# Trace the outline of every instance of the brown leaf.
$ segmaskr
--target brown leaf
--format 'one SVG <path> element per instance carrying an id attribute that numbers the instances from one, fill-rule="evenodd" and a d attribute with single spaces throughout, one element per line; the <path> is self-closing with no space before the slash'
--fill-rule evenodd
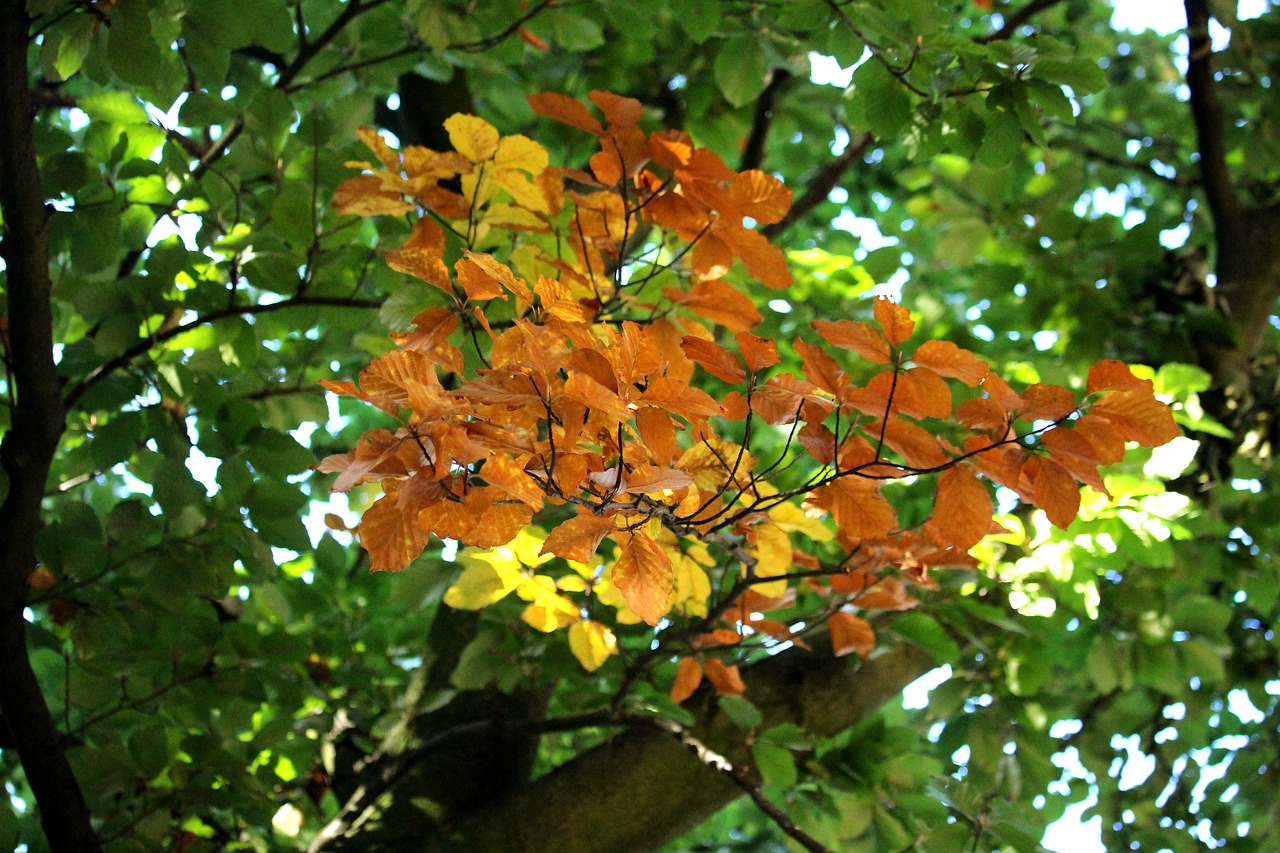
<path id="1" fill-rule="evenodd" d="M 681 341 L 681 348 L 684 353 L 709 373 L 725 382 L 735 384 L 743 382 L 746 377 L 738 358 L 713 341 L 686 335 Z"/>
<path id="2" fill-rule="evenodd" d="M 834 346 L 855 352 L 876 364 L 887 364 L 890 360 L 890 346 L 881 332 L 868 324 L 847 320 L 837 321 L 813 321 L 811 325 L 826 341 Z"/>
<path id="3" fill-rule="evenodd" d="M 564 94 L 553 92 L 546 92 L 528 96 L 527 100 L 535 112 L 546 117 L 594 135 L 601 135 L 604 130 L 603 126 L 587 107 L 580 102 Z"/>
<path id="4" fill-rule="evenodd" d="M 676 675 L 670 693 L 670 697 L 672 701 L 678 704 L 689 698 L 701 683 L 703 675 L 702 667 L 696 658 L 687 657 L 680 659 L 677 665 Z"/>
<path id="5" fill-rule="evenodd" d="M 1043 509 L 1049 519 L 1056 527 L 1065 530 L 1077 517 L 1080 505 L 1080 491 L 1077 483 L 1065 467 L 1052 459 L 1041 457 L 1034 457 L 1027 466 L 1035 469 L 1032 475 L 1035 505 Z"/>
<path id="6" fill-rule="evenodd" d="M 714 658 L 708 658 L 703 664 L 703 671 L 708 681 L 712 684 L 718 695 L 740 695 L 746 692 L 746 687 L 740 675 L 738 665 L 727 665 Z"/>
<path id="7" fill-rule="evenodd" d="M 978 359 L 972 352 L 961 348 L 949 341 L 937 340 L 930 340 L 921 345 L 912 357 L 916 364 L 930 369 L 942 376 L 960 380 L 970 387 L 978 386 L 989 372 L 989 365 L 986 361 Z"/>
<path id="8" fill-rule="evenodd" d="M 912 336 L 915 324 L 910 315 L 910 311 L 903 306 L 893 302 L 886 297 L 876 297 L 873 308 L 876 320 L 881 326 L 885 338 L 892 347 L 899 346 Z"/>
<path id="9" fill-rule="evenodd" d="M 643 530 L 631 531 L 620 531 L 617 536 L 621 551 L 611 573 L 612 580 L 633 612 L 650 625 L 656 625 L 669 610 L 671 593 L 674 583 L 673 568 L 669 557 Z"/>
<path id="10" fill-rule="evenodd" d="M 604 536 L 616 529 L 613 517 L 588 514 L 581 514 L 563 522 L 549 533 L 541 549 L 542 554 L 551 553 L 568 560 L 585 564 L 591 562 Z"/>
<path id="11" fill-rule="evenodd" d="M 428 533 L 418 525 L 418 509 L 402 510 L 397 504 L 397 491 L 389 491 L 364 512 L 358 528 L 358 534 L 361 544 L 369 554 L 371 571 L 399 571 L 420 555 L 428 540 Z"/>
<path id="12" fill-rule="evenodd" d="M 933 513 L 925 525 L 925 533 L 939 543 L 967 551 L 984 538 L 990 528 L 993 511 L 992 501 L 986 488 L 967 465 L 958 465 L 943 472 L 938 480 Z"/>
<path id="13" fill-rule="evenodd" d="M 1134 441 L 1144 447 L 1154 447 L 1162 445 L 1181 435 L 1181 431 L 1175 422 L 1169 407 L 1155 398 L 1150 391 L 1134 389 L 1109 392 L 1093 404 L 1089 411 L 1107 420 L 1124 439 Z"/>
<path id="14" fill-rule="evenodd" d="M 834 654 L 838 657 L 856 652 L 861 658 L 867 658 L 875 648 L 875 632 L 866 620 L 839 609 L 827 621 Z"/>
<path id="15" fill-rule="evenodd" d="M 749 370 L 758 373 L 778 364 L 780 359 L 774 342 L 757 336 L 749 332 L 739 332 L 736 336 L 737 343 Z"/>
<path id="16" fill-rule="evenodd" d="M 1086 393 L 1090 395 L 1105 390 L 1135 390 L 1151 392 L 1154 387 L 1150 380 L 1140 379 L 1134 375 L 1130 368 L 1122 362 L 1114 360 L 1103 360 L 1090 367 L 1086 385 Z"/>

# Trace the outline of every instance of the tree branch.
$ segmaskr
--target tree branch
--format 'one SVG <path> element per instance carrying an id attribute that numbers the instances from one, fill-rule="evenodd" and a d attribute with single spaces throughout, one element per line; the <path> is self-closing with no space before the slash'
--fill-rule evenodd
<path id="1" fill-rule="evenodd" d="M 1203 184 L 1219 245 L 1230 242 L 1239 231 L 1242 214 L 1240 203 L 1227 165 L 1221 105 L 1214 85 L 1211 41 L 1209 31 L 1209 14 L 1207 0 L 1185 0 L 1189 39 L 1187 81 L 1197 140 Z"/>
<path id="2" fill-rule="evenodd" d="M 236 316 L 252 316 L 304 306 L 323 306 L 367 309 L 380 307 L 382 303 L 378 300 L 319 296 L 302 296 L 273 303 L 235 306 L 212 312 L 171 328 L 164 329 L 146 339 L 142 340 L 100 365 L 71 387 L 66 396 L 66 406 L 71 409 L 88 390 L 115 371 L 122 368 L 160 344 L 203 325 Z"/>
<path id="3" fill-rule="evenodd" d="M 738 168 L 739 172 L 760 168 L 764 158 L 768 134 L 779 97 L 792 76 L 790 72 L 780 67 L 774 67 L 769 72 L 767 85 L 755 101 L 751 129 L 744 147 Z"/>
<path id="4" fill-rule="evenodd" d="M 48 844 L 53 851 L 96 851 L 100 849 L 83 795 L 67 759 L 65 747 L 30 664 L 23 613 L 27 592 L 26 579 L 36 564 L 35 537 L 41 525 L 41 505 L 51 463 L 65 426 L 58 374 L 53 359 L 52 312 L 47 229 L 49 215 L 39 177 L 33 131 L 34 112 L 27 65 L 30 23 L 23 2 L 8 2 L 0 12 L 0 206 L 3 210 L 3 239 L 8 311 L 10 381 L 17 397 L 10 428 L 0 444 L 0 462 L 9 485 L 0 510 L 0 689 L 0 711 L 12 732 L 26 779 L 36 798 Z"/>
<path id="5" fill-rule="evenodd" d="M 827 200 L 830 193 L 839 183 L 843 176 L 854 163 L 861 159 L 874 139 L 869 132 L 864 132 L 851 139 L 843 152 L 825 166 L 815 175 L 799 198 L 795 200 L 787 214 L 782 220 L 767 226 L 760 231 L 771 239 L 801 219 L 817 206 Z"/>
<path id="6" fill-rule="evenodd" d="M 1064 0 L 1031 0 L 1027 5 L 1005 17 L 1003 26 L 998 30 L 987 35 L 976 38 L 974 43 L 985 44 L 1008 39 L 1021 27 L 1029 21 L 1036 14 L 1053 6 L 1060 4 Z"/>
<path id="7" fill-rule="evenodd" d="M 691 828 L 742 794 L 736 783 L 706 766 L 663 731 L 648 728 L 626 732 L 581 755 L 497 803 L 459 821 L 451 830 L 423 842 L 421 853 L 521 850 L 527 853 L 631 853 L 653 850 Z M 743 673 L 751 701 L 763 712 L 765 728 L 789 720 L 818 737 L 830 736 L 865 718 L 934 665 L 928 655 L 913 645 L 902 643 L 859 665 L 848 658 L 790 650 L 747 668 Z M 715 699 L 704 691 L 687 704 L 699 722 L 688 730 L 698 741 L 736 765 L 751 761 L 741 730 L 719 712 Z"/>

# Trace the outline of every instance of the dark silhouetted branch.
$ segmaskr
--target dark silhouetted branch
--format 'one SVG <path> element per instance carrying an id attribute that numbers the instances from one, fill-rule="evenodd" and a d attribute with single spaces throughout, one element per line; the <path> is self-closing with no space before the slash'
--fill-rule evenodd
<path id="1" fill-rule="evenodd" d="M 59 379 L 53 359 L 52 309 L 48 249 L 48 212 L 40 182 L 33 129 L 34 113 L 27 63 L 31 26 L 23 2 L 8 2 L 0 10 L 0 207 L 3 211 L 3 252 L 6 269 L 9 344 L 7 368 L 15 397 L 11 425 L 0 444 L 0 461 L 9 490 L 0 508 L 0 686 L 0 711 L 13 737 L 26 780 L 35 797 L 49 847 L 57 853 L 96 853 L 100 848 L 81 789 L 66 757 L 66 742 L 56 726 L 29 659 L 23 611 L 28 590 L 27 578 L 36 565 L 35 539 L 41 524 L 41 507 L 51 462 L 65 427 Z"/>

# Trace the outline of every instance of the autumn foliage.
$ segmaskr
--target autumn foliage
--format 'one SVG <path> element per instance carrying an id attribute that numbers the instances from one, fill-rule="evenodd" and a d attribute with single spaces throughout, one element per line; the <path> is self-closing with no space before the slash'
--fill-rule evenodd
<path id="1" fill-rule="evenodd" d="M 792 195 L 776 178 L 759 171 L 736 172 L 681 131 L 642 132 L 639 101 L 593 91 L 595 109 L 557 93 L 530 98 L 534 111 L 598 139 L 587 170 L 553 167 L 543 146 L 525 136 L 506 136 L 478 117 L 455 115 L 445 123 L 455 151 L 395 150 L 371 129 L 360 134 L 377 159 L 340 187 L 333 203 L 344 213 L 413 217 L 412 234 L 385 257 L 391 267 L 440 291 L 437 297 L 354 382 L 325 382 L 326 389 L 366 401 L 396 419 L 398 428 L 369 431 L 350 453 L 325 458 L 319 470 L 338 474 L 335 491 L 378 482 L 383 494 L 364 514 L 358 533 L 374 570 L 401 570 L 422 553 L 432 535 L 472 549 L 444 602 L 456 608 L 483 608 L 514 594 L 527 603 L 521 618 L 540 631 L 566 630 L 569 648 L 585 668 L 594 671 L 619 651 L 619 635 L 653 625 L 635 654 L 636 667 L 679 656 L 672 695 L 679 702 L 706 679 L 721 693 L 741 693 L 744 684 L 724 651 L 805 640 L 791 626 L 826 624 L 836 654 L 871 654 L 876 635 L 863 613 L 913 607 L 912 587 L 929 587 L 931 570 L 976 565 L 969 551 L 993 529 L 992 484 L 1008 489 L 1064 529 L 1078 515 L 1081 483 L 1106 493 L 1098 468 L 1119 461 L 1128 442 L 1155 447 L 1179 434 L 1168 409 L 1128 367 L 1112 360 L 1094 365 L 1082 390 L 1040 383 L 1018 390 L 990 371 L 986 361 L 948 341 L 917 341 L 910 311 L 882 297 L 873 301 L 871 322 L 842 317 L 814 323 L 813 336 L 780 345 L 751 333 L 761 318 L 751 298 L 728 280 L 737 262 L 748 277 L 776 289 L 791 283 L 784 255 L 753 227 L 783 220 Z M 881 487 L 898 479 L 932 477 L 934 510 L 923 523 L 904 525 Z"/>

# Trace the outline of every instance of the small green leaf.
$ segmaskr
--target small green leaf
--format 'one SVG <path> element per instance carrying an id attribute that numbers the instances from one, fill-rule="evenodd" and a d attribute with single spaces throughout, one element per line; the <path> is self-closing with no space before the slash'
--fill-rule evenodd
<path id="1" fill-rule="evenodd" d="M 745 731 L 753 731 L 762 723 L 763 716 L 759 709 L 748 700 L 740 696 L 727 695 L 719 697 L 719 707 L 734 724 Z"/>
<path id="2" fill-rule="evenodd" d="M 768 742 L 760 741 L 751 748 L 757 769 L 766 784 L 782 788 L 789 788 L 795 785 L 798 779 L 798 774 L 794 758 L 789 749 Z"/>

